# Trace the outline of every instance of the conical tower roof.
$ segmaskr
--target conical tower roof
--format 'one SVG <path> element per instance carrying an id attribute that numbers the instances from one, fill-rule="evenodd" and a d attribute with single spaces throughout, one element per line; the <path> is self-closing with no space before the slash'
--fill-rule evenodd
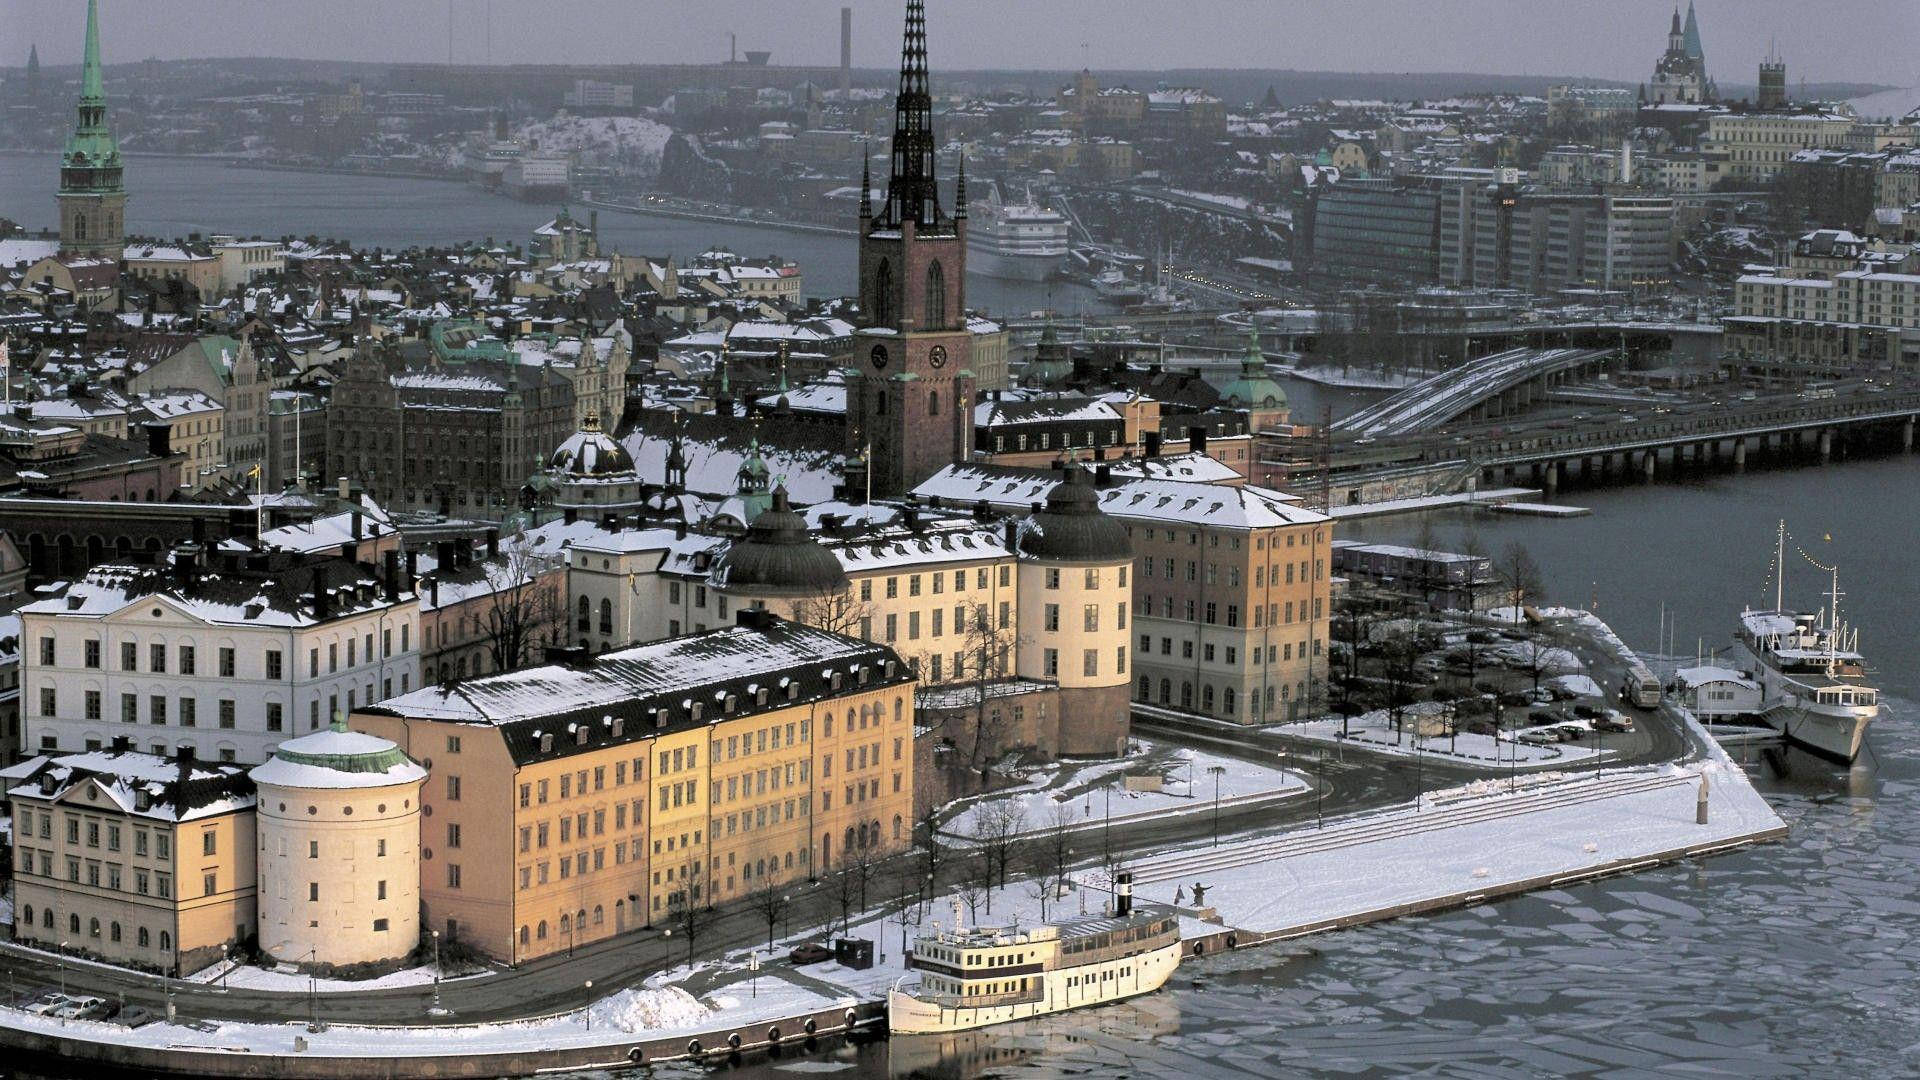
<path id="1" fill-rule="evenodd" d="M 1267 370 L 1264 354 L 1261 348 L 1257 323 L 1250 320 L 1246 347 L 1243 353 L 1240 373 L 1221 390 L 1221 397 L 1234 407 L 1253 409 L 1269 409 L 1286 407 L 1288 400 L 1285 391 Z"/>

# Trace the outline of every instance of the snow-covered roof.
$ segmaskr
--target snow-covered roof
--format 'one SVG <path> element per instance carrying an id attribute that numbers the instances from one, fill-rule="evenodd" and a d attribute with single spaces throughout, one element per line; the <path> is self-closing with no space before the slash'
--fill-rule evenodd
<path id="1" fill-rule="evenodd" d="M 1709 665 L 1677 669 L 1674 674 L 1689 688 L 1696 688 L 1713 683 L 1732 683 L 1749 690 L 1759 690 L 1758 684 L 1747 678 L 1743 672 L 1727 668 Z"/>
<path id="2" fill-rule="evenodd" d="M 101 750 L 38 756 L 0 771 L 11 798 L 61 803 L 70 794 L 93 784 L 121 813 L 153 820 L 179 822 L 201 819 L 248 808 L 255 802 L 253 787 L 242 766 L 160 756 L 129 750 Z M 99 810 L 98 802 L 83 804 Z"/>
<path id="3" fill-rule="evenodd" d="M 376 714 L 498 728 L 519 763 L 617 745 L 735 717 L 911 681 L 913 675 L 889 647 L 760 614 L 742 624 L 603 654 L 574 666 L 550 665 L 423 689 L 384 701 L 364 711 Z"/>
<path id="4" fill-rule="evenodd" d="M 250 771 L 254 783 L 279 787 L 339 790 L 386 787 L 416 783 L 426 778 L 427 770 L 406 756 L 392 740 L 335 726 L 280 743 L 269 760 Z"/>

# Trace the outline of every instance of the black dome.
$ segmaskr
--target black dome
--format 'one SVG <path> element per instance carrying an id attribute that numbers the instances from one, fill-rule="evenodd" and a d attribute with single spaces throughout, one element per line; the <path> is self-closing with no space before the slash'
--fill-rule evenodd
<path id="1" fill-rule="evenodd" d="M 838 559 L 811 537 L 804 516 L 792 510 L 784 486 L 774 492 L 772 506 L 753 519 L 746 537 L 730 546 L 716 561 L 710 575 L 715 587 L 728 591 L 780 596 L 807 596 L 838 593 L 848 588 L 848 581 Z"/>
<path id="2" fill-rule="evenodd" d="M 1049 494 L 1045 508 L 1030 517 L 1022 529 L 1018 544 L 1020 554 L 1047 560 L 1103 563 L 1129 561 L 1133 558 L 1133 549 L 1127 527 L 1101 510 L 1097 493 L 1083 471 L 1075 470 Z"/>

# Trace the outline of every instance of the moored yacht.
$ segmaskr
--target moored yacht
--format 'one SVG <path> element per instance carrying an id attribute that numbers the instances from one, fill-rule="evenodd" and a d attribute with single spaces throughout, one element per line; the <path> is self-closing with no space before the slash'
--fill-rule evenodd
<path id="1" fill-rule="evenodd" d="M 1036 1017 L 1148 993 L 1162 986 L 1178 966 L 1182 952 L 1178 918 L 1170 909 L 1135 909 L 1132 904 L 1130 874 L 1116 874 L 1114 906 L 1110 914 L 1070 917 L 1030 928 L 956 927 L 925 933 L 917 937 L 911 962 L 918 976 L 901 980 L 889 991 L 888 1024 L 894 1034 L 921 1034 L 956 1031 Z"/>
<path id="2" fill-rule="evenodd" d="M 1783 522 L 1778 532 L 1774 565 L 1776 596 L 1772 610 L 1744 610 L 1735 643 L 1735 655 L 1752 666 L 1748 675 L 1760 686 L 1759 719 L 1793 744 L 1829 759 L 1850 764 L 1860 755 L 1867 729 L 1881 711 L 1878 691 L 1867 683 L 1864 657 L 1858 651 L 1858 631 L 1847 627 L 1840 617 L 1837 568 L 1813 564 L 1830 573 L 1830 606 L 1819 613 L 1794 612 L 1784 607 L 1785 533 Z"/>

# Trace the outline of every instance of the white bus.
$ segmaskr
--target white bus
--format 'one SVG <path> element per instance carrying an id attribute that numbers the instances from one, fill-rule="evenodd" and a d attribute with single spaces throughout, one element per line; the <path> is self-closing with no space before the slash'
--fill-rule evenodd
<path id="1" fill-rule="evenodd" d="M 1635 707 L 1643 709 L 1658 708 L 1662 699 L 1662 688 L 1657 678 L 1643 665 L 1635 664 L 1628 668 L 1620 688 L 1620 695 L 1623 700 Z"/>

